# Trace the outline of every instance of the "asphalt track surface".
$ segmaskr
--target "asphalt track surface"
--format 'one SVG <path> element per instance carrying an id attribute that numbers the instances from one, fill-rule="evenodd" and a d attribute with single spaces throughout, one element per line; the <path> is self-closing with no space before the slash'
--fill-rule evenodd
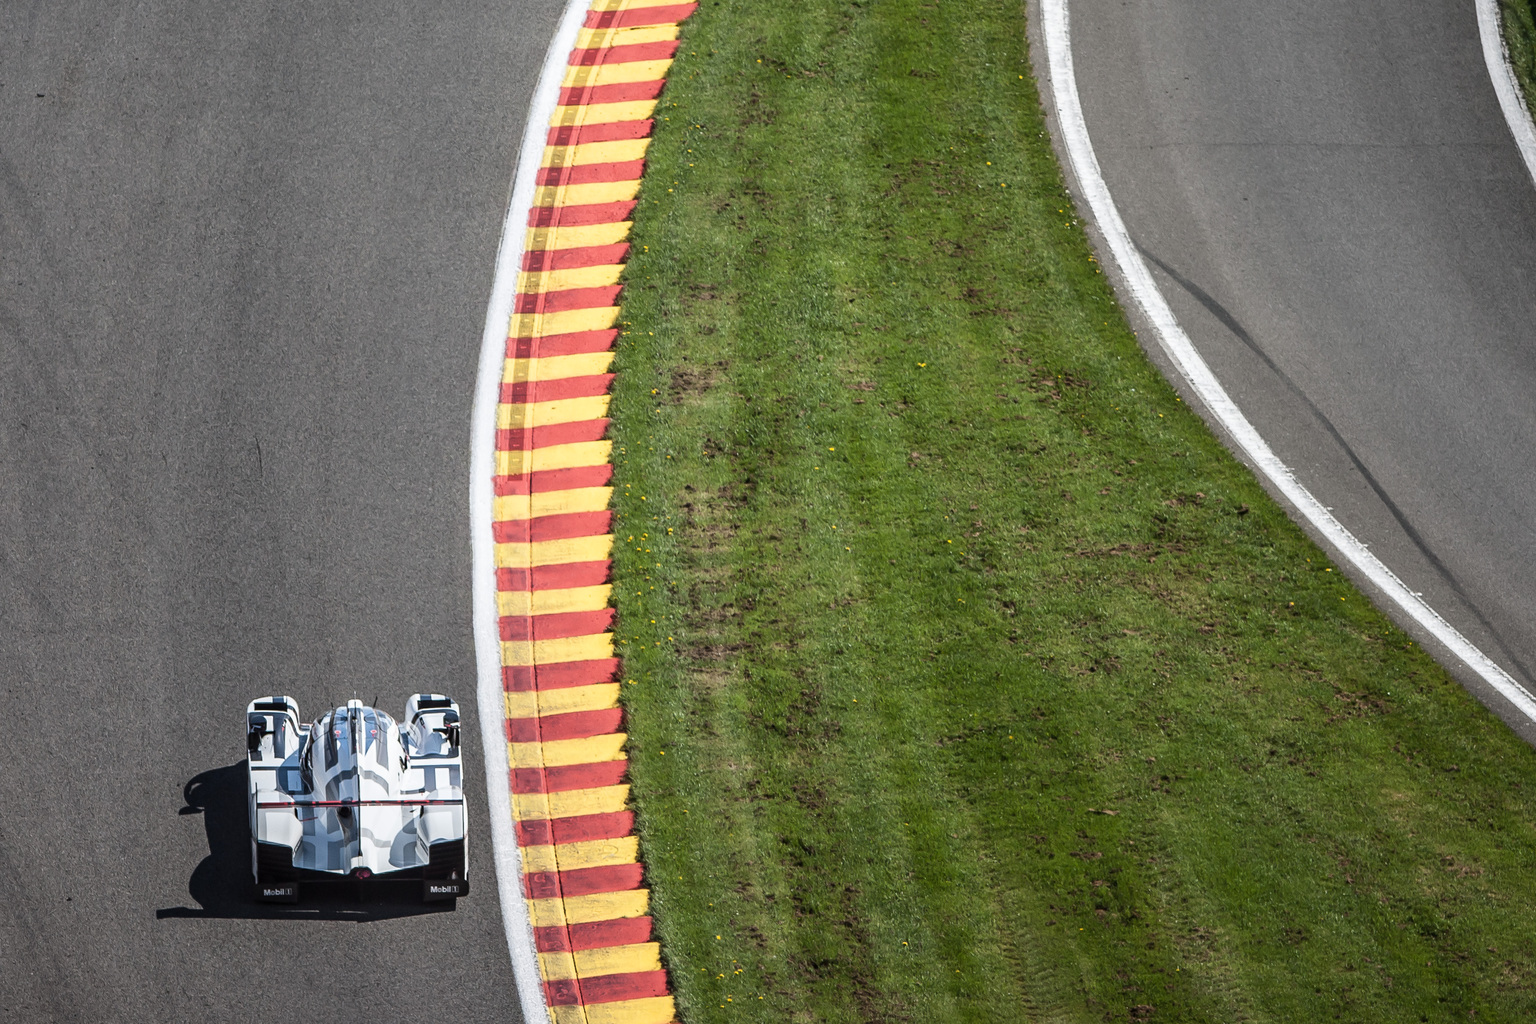
<path id="1" fill-rule="evenodd" d="M 1482 55 L 1473 4 L 1459 0 L 1230 0 L 1071 0 L 1072 45 L 1085 117 L 1105 178 L 1129 230 L 1181 323 L 1239 406 L 1302 483 L 1407 584 L 1529 689 L 1536 671 L 1536 416 L 1536 193 L 1502 115 Z M 1496 713 L 1508 714 L 1504 700 L 1459 672 Z"/>
<path id="2" fill-rule="evenodd" d="M 305 714 L 354 696 L 397 709 L 414 689 L 443 689 L 475 713 L 467 496 L 470 411 L 482 324 L 522 121 L 561 7 L 557 0 L 467 0 L 444 4 L 48 3 L 0 4 L 0 791 L 0 1021 L 269 1021 L 291 1009 L 475 1021 L 519 1019 L 491 863 L 477 723 L 465 727 L 474 894 L 453 911 L 424 913 L 415 904 L 337 901 L 295 911 L 249 904 L 241 714 L 248 699 L 272 691 L 294 694 Z"/>

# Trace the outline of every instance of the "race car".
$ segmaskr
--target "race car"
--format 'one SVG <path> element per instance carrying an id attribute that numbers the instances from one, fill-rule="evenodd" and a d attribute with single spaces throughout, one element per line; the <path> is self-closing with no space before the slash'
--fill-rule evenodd
<path id="1" fill-rule="evenodd" d="M 459 709 L 454 701 L 436 693 L 411 696 L 400 724 L 384 712 L 353 699 L 304 725 L 293 697 L 271 696 L 252 701 L 247 708 L 248 789 L 253 875 L 258 900 L 297 903 L 301 889 L 328 883 L 370 884 L 389 881 L 419 883 L 423 900 L 453 900 L 468 894 Z"/>

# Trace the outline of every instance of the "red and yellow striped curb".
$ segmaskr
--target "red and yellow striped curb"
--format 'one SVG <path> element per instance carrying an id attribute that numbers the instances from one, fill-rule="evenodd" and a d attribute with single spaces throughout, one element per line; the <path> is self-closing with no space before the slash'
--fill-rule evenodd
<path id="1" fill-rule="evenodd" d="M 611 444 L 605 438 L 622 266 L 658 97 L 678 43 L 679 25 L 698 5 L 670 0 L 593 0 L 568 62 L 539 170 L 507 344 L 497 412 L 493 533 L 513 812 L 545 998 L 553 1024 L 668 1024 L 676 1015 L 653 932 L 628 793 L 610 598 Z"/>

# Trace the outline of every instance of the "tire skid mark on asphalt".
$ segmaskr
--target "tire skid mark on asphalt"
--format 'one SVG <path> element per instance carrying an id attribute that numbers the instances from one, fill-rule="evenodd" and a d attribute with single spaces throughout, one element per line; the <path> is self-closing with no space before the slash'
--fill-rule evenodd
<path id="1" fill-rule="evenodd" d="M 611 633 L 611 443 L 605 438 L 622 266 L 658 97 L 678 45 L 679 25 L 698 5 L 667 0 L 593 0 L 567 60 L 534 189 L 500 383 L 494 463 L 493 538 L 512 811 L 545 1003 L 554 1024 L 668 1024 L 677 1015 L 652 927 L 628 793 L 618 678 L 621 672 Z"/>

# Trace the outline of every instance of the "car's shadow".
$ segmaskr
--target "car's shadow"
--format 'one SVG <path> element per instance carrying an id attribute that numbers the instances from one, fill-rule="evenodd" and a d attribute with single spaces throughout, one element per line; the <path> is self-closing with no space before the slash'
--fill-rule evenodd
<path id="1" fill-rule="evenodd" d="M 184 786 L 185 805 L 179 815 L 202 815 L 210 854 L 195 867 L 189 882 L 189 894 L 198 906 L 157 909 L 156 918 L 222 918 L 368 921 L 453 911 L 453 902 L 421 904 L 419 883 L 375 884 L 351 896 L 343 885 L 339 894 L 305 895 L 298 905 L 269 904 L 256 901 L 252 893 L 251 859 L 246 786 L 246 767 L 244 761 L 198 774 Z"/>

